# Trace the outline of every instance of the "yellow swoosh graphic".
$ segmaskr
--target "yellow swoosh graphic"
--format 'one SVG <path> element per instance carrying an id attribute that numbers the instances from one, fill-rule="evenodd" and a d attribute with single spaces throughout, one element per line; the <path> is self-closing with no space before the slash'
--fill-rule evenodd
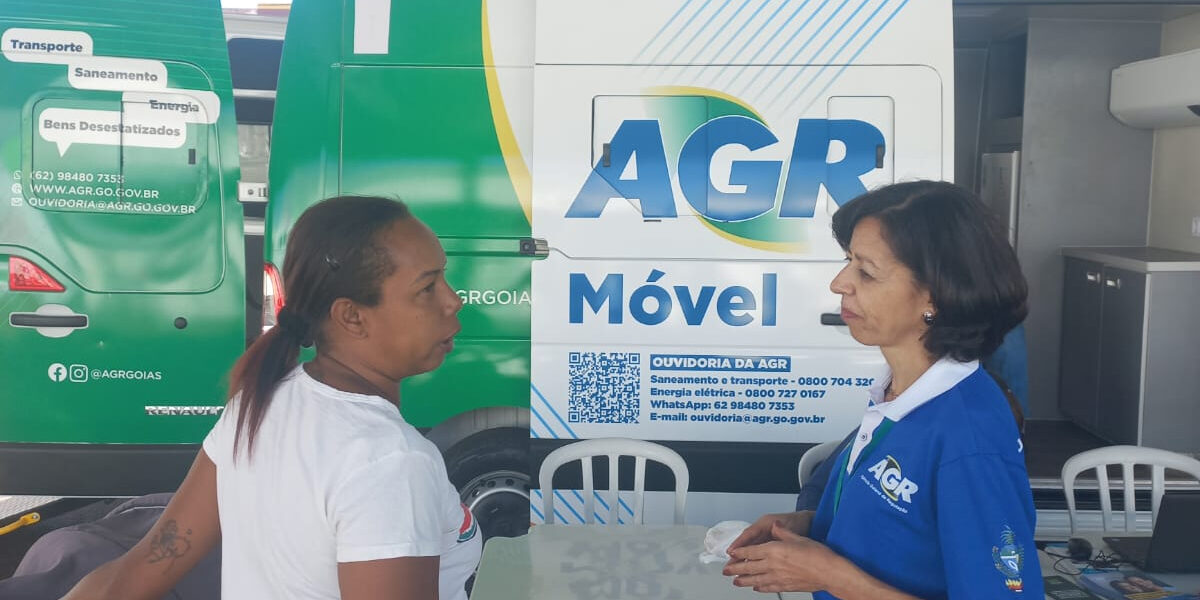
<path id="1" fill-rule="evenodd" d="M 487 0 L 482 0 L 482 43 L 484 70 L 495 130 L 505 164 L 520 204 L 528 223 L 532 224 L 532 192 L 531 177 L 520 150 L 502 98 L 497 72 L 495 68 L 490 37 Z"/>

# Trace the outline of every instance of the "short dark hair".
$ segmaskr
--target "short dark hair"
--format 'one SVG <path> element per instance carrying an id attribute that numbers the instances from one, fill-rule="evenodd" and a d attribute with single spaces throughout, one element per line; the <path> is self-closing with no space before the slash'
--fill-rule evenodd
<path id="1" fill-rule="evenodd" d="M 947 182 L 915 181 L 885 186 L 858 197 L 844 205 L 832 216 L 834 236 L 843 249 L 848 249 L 854 229 L 863 219 L 874 218 L 881 224 L 884 238 L 897 258 L 913 272 L 918 285 L 929 291 L 936 314 L 923 339 L 925 347 L 936 358 L 948 356 L 959 361 L 979 360 L 993 353 L 1010 330 L 1025 319 L 1027 312 L 1027 285 L 1015 253 L 1007 239 L 1006 230 L 992 212 L 970 191 Z"/>

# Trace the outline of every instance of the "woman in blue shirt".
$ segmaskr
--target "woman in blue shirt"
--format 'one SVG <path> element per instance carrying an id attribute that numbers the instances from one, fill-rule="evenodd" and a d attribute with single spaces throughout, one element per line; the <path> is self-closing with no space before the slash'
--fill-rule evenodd
<path id="1" fill-rule="evenodd" d="M 856 341 L 879 347 L 890 370 L 870 392 L 870 403 L 854 441 L 839 455 L 817 510 L 764 516 L 733 542 L 725 574 L 735 576 L 733 583 L 765 592 L 814 591 L 814 598 L 871 599 L 904 598 L 1042 598 L 1042 582 L 1033 540 L 1035 513 L 1019 434 L 1003 392 L 979 364 L 1026 315 L 1026 283 L 1001 227 L 972 193 L 949 183 L 922 181 L 886 186 L 847 203 L 833 217 L 834 234 L 847 255 L 847 264 L 830 285 L 842 297 L 841 314 Z"/>

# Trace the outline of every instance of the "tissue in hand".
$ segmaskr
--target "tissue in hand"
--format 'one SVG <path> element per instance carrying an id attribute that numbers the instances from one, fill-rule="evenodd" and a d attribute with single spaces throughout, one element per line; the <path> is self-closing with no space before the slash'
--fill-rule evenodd
<path id="1" fill-rule="evenodd" d="M 699 557 L 701 562 L 706 564 L 721 561 L 728 561 L 730 557 L 727 553 L 728 546 L 751 524 L 743 521 L 723 521 L 710 528 L 706 533 L 704 541 L 704 550 Z"/>

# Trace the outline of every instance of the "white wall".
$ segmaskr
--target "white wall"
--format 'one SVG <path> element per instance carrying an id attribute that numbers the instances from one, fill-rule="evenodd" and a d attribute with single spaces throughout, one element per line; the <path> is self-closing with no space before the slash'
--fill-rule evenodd
<path id="1" fill-rule="evenodd" d="M 1200 253 L 1200 237 L 1191 236 L 1192 219 L 1200 216 L 1200 126 L 1183 128 L 1163 129 L 1155 131 L 1148 238 L 1150 245 L 1177 250 Z M 1166 55 L 1200 48 L 1200 13 L 1167 22 L 1163 27 L 1161 53 Z M 1200 76 L 1190 73 L 1190 77 Z"/>
<path id="2" fill-rule="evenodd" d="M 1156 56 L 1161 46 L 1161 23 L 1141 22 L 1035 19 L 1029 21 L 1023 118 L 1021 180 L 1017 251 L 1029 288 L 1029 314 L 1026 321 L 1031 419 L 1057 419 L 1063 279 L 1062 246 L 1145 245 L 1148 219 L 1146 195 L 1151 183 L 1153 132 L 1124 126 L 1108 112 L 1111 70 L 1123 64 Z"/>

